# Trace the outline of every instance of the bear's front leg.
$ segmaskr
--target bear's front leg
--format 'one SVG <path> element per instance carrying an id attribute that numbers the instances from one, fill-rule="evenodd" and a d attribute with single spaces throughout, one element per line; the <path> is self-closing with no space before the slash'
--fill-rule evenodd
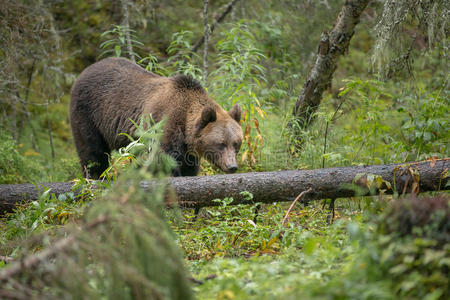
<path id="1" fill-rule="evenodd" d="M 188 153 L 187 153 L 177 158 L 177 166 L 173 172 L 172 171 L 173 176 L 196 176 L 198 173 L 200 169 L 200 158 L 199 158 L 195 155 Z M 178 174 L 176 175 L 173 174 Z"/>

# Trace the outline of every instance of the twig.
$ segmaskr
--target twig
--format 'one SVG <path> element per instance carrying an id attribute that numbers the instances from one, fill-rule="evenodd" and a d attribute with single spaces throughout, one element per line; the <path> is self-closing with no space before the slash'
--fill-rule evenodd
<path id="1" fill-rule="evenodd" d="M 17 123 L 17 116 L 16 107 L 14 101 L 11 97 L 10 103 L 11 109 L 11 124 L 13 136 L 15 143 L 18 144 L 18 140 Z"/>
<path id="2" fill-rule="evenodd" d="M 324 141 L 324 145 L 322 161 L 322 168 L 325 168 L 325 157 L 327 144 L 327 140 L 329 124 L 330 122 L 334 122 L 337 113 L 345 101 L 346 99 L 346 97 L 344 97 L 344 98 L 340 103 L 334 112 L 333 116 L 332 116 L 331 120 L 327 120 L 325 134 Z"/>
<path id="3" fill-rule="evenodd" d="M 196 208 L 195 206 L 194 212 L 194 216 L 193 220 L 194 222 L 197 221 L 199 213 L 201 209 L 200 205 L 199 207 L 198 205 Z"/>
<path id="4" fill-rule="evenodd" d="M 0 290 L 0 299 L 28 299 L 24 297 L 20 297 L 15 293 L 4 290 Z"/>
<path id="5" fill-rule="evenodd" d="M 226 15 L 231 12 L 231 11 L 233 7 L 239 0 L 231 0 L 227 5 L 223 13 L 211 24 L 209 32 L 211 34 L 214 30 L 217 24 L 223 21 Z M 196 43 L 192 48 L 191 53 L 193 53 L 197 51 L 204 42 L 205 40 L 205 35 L 203 35 Z"/>
<path id="6" fill-rule="evenodd" d="M 38 152 L 39 150 L 36 146 L 35 135 L 36 137 L 35 131 L 30 118 L 30 113 L 27 108 L 28 98 L 29 100 L 30 89 L 34 71 L 35 70 L 36 58 L 33 58 L 32 64 L 28 72 L 28 76 L 27 83 L 25 90 L 25 96 L 23 100 L 24 101 L 20 101 L 23 107 L 24 113 L 25 116 L 31 129 L 31 144 L 33 149 Z M 19 129 L 19 141 L 21 136 L 24 125 L 24 124 L 23 120 Z M 20 95 L 18 91 L 16 93 L 17 98 L 20 98 Z"/>
<path id="7" fill-rule="evenodd" d="M 259 215 L 259 211 L 261 207 L 261 204 L 258 203 L 255 208 L 254 216 L 253 221 L 256 225 L 257 222 L 257 219 Z"/>
<path id="8" fill-rule="evenodd" d="M 47 130 L 49 138 L 49 142 L 51 150 L 52 164 L 52 168 L 54 168 L 55 154 L 54 146 L 53 142 L 51 125 L 49 113 L 49 107 L 50 103 L 48 99 L 47 101 L 46 111 L 47 123 L 48 130 Z"/>
<path id="9" fill-rule="evenodd" d="M 327 137 L 328 133 L 329 121 L 327 121 L 326 124 L 326 126 L 324 140 L 323 154 L 322 161 L 322 168 L 325 168 L 325 158 L 327 143 Z"/>
<path id="10" fill-rule="evenodd" d="M 327 222 L 328 224 L 332 224 L 334 220 L 335 216 L 335 201 L 336 199 L 334 198 L 332 199 L 331 200 L 329 208 L 330 212 L 330 213 L 327 217 Z"/>
<path id="11" fill-rule="evenodd" d="M 309 189 L 300 193 L 293 202 L 290 206 L 285 215 L 282 222 L 282 226 L 284 226 L 286 222 L 289 217 L 289 214 L 292 209 L 298 200 L 305 194 L 311 191 L 311 188 L 309 188 Z"/>
<path id="12" fill-rule="evenodd" d="M 14 276 L 21 273 L 23 270 L 32 268 L 38 265 L 42 262 L 50 258 L 55 256 L 58 252 L 62 251 L 72 244 L 76 238 L 78 234 L 72 234 L 67 237 L 57 241 L 50 247 L 36 254 L 30 255 L 22 259 L 11 264 L 11 266 L 5 269 L 0 272 L 0 282 L 8 280 Z M 87 225 L 83 230 L 88 230 L 92 229 L 101 224 L 106 222 L 109 218 L 105 215 L 102 215 L 95 220 Z"/>
<path id="13" fill-rule="evenodd" d="M 367 136 L 364 136 L 362 143 L 360 147 L 357 152 L 352 159 L 352 163 L 354 162 L 359 155 L 359 154 L 361 151 L 366 142 L 366 140 Z"/>
<path id="14" fill-rule="evenodd" d="M 188 281 L 189 280 L 193 283 L 200 285 L 204 283 L 204 281 L 212 280 L 213 279 L 217 278 L 217 275 L 215 274 L 211 274 L 207 276 L 203 279 L 205 280 L 200 280 L 193 277 L 188 277 Z"/>

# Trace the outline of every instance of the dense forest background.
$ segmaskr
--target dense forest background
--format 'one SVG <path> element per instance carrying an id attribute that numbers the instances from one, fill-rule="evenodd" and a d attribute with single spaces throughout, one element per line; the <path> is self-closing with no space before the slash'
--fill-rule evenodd
<path id="1" fill-rule="evenodd" d="M 340 58 L 332 83 L 326 91 L 313 126 L 294 134 L 286 129 L 292 109 L 314 60 L 322 31 L 330 29 L 342 5 L 342 1 L 289 1 L 254 3 L 250 1 L 237 1 L 231 11 L 211 34 L 208 44 L 207 67 L 204 71 L 203 45 L 193 54 L 189 50 L 204 35 L 203 6 L 197 1 L 79 1 L 13 2 L 8 0 L 1 5 L 1 105 L 2 149 L 6 147 L 2 162 L 1 182 L 6 183 L 40 180 L 65 180 L 75 178 L 79 173 L 68 118 L 68 105 L 71 87 L 78 74 L 89 65 L 106 56 L 134 56 L 148 69 L 166 76 L 181 72 L 189 74 L 202 81 L 214 98 L 227 109 L 237 101 L 248 111 L 243 125 L 249 140 L 241 151 L 243 169 L 260 170 L 399 162 L 448 155 L 448 44 L 448 10 L 443 3 L 431 1 L 417 4 L 413 1 L 396 4 L 372 1 L 363 13 L 346 56 Z M 208 24 L 213 24 L 229 3 L 225 1 L 210 1 L 208 9 Z M 131 32 L 132 53 L 128 53 L 127 25 Z M 17 158 L 14 153 L 14 148 L 21 153 Z"/>
<path id="2" fill-rule="evenodd" d="M 316 58 L 321 34 L 331 29 L 345 0 L 298 1 L 214 0 L 207 1 L 175 0 L 132 0 L 100 1 L 92 0 L 6 1 L 0 2 L 0 184 L 83 180 L 71 133 L 68 111 L 71 87 L 84 68 L 107 56 L 121 56 L 134 60 L 147 70 L 166 76 L 185 73 L 199 80 L 214 99 L 226 109 L 238 102 L 244 108 L 244 142 L 239 155 L 239 172 L 322 168 L 326 167 L 396 163 L 449 157 L 449 7 L 447 1 L 371 1 L 363 12 L 347 52 L 338 59 L 337 68 L 309 125 L 300 127 L 293 117 L 293 109 Z M 184 255 L 188 270 L 206 281 L 193 289 L 198 297 L 225 299 L 271 296 L 286 299 L 303 293 L 306 298 L 319 297 L 395 299 L 399 295 L 412 299 L 444 299 L 448 294 L 449 248 L 448 219 L 439 219 L 445 231 L 422 233 L 437 243 L 415 242 L 413 249 L 393 242 L 404 216 L 400 204 L 374 221 L 392 198 L 370 198 L 344 200 L 334 219 L 342 221 L 332 226 L 325 203 L 298 208 L 292 215 L 290 226 L 280 226 L 286 207 L 280 204 L 264 206 L 259 217 L 254 205 L 229 206 L 233 199 L 219 199 L 219 208 L 210 208 L 198 216 L 188 210 L 166 216 Z M 35 232 L 55 237 L 51 230 L 83 216 L 87 200 L 75 203 L 68 201 L 73 195 L 55 199 L 45 194 L 29 208 L 22 208 L 0 221 L 0 256 L 23 256 L 21 243 Z M 161 263 L 160 269 L 175 270 L 168 281 L 152 278 L 157 284 L 176 284 L 177 280 L 178 252 L 154 247 L 159 242 L 139 243 L 130 235 L 127 242 L 143 249 L 132 253 L 138 257 L 144 251 L 170 251 L 170 261 Z M 448 198 L 435 197 L 430 207 L 414 206 L 407 209 L 427 211 L 442 206 L 449 217 Z M 79 261 L 91 263 L 88 254 L 72 260 L 74 271 L 69 276 L 82 276 L 86 270 L 74 268 Z M 127 266 L 144 263 L 128 260 L 112 272 L 128 272 Z M 99 272 L 86 286 L 98 288 L 104 274 Z M 218 174 L 211 165 L 203 161 L 202 175 Z M 119 257 L 127 255 L 110 239 L 108 246 Z M 129 193 L 120 184 L 111 198 L 121 201 L 118 193 Z M 91 253 L 102 245 L 93 243 L 82 250 Z M 232 8 L 220 22 L 215 22 L 231 4 Z M 131 225 L 121 232 L 126 235 L 137 230 Z M 107 171 L 115 176 L 122 163 Z M 125 209 L 107 205 L 103 209 L 114 211 Z M 86 288 L 84 297 L 99 295 Z M 204 2 L 208 2 L 206 23 L 204 19 Z M 206 33 L 207 46 L 198 43 Z M 120 161 L 120 154 L 114 153 L 111 161 Z M 163 201 L 163 194 L 154 194 L 153 198 Z M 173 236 L 169 233 L 162 238 L 169 241 Z M 147 226 L 164 226 L 158 221 Z M 37 249 L 35 243 L 24 248 Z M 115 259 L 110 256 L 103 267 Z M 165 247 L 176 248 L 168 241 Z M 422 224 L 432 220 L 424 217 Z"/>

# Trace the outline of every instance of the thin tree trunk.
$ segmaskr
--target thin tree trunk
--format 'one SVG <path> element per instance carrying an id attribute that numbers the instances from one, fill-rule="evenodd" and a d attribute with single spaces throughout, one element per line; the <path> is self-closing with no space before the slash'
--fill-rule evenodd
<path id="1" fill-rule="evenodd" d="M 327 148 L 327 139 L 329 131 L 329 124 L 334 122 L 335 120 L 335 118 L 339 110 L 345 101 L 346 98 L 342 99 L 335 111 L 333 115 L 330 120 L 327 120 L 324 138 L 324 145 L 322 161 L 322 168 L 325 168 L 325 156 Z"/>
<path id="2" fill-rule="evenodd" d="M 207 56 L 208 58 L 208 50 L 209 36 L 210 30 L 209 32 L 208 17 L 208 8 L 209 0 L 204 0 L 204 8 L 203 12 L 204 24 L 204 43 L 203 64 L 203 70 L 204 84 L 206 84 L 208 73 L 208 61 Z"/>
<path id="3" fill-rule="evenodd" d="M 228 14 L 232 11 L 233 7 L 239 0 L 231 0 L 227 5 L 223 13 L 211 24 L 209 32 L 211 35 L 215 29 L 216 25 L 222 22 Z M 192 53 L 196 52 L 205 41 L 205 35 L 203 35 L 194 45 L 191 50 Z"/>
<path id="4" fill-rule="evenodd" d="M 247 19 L 246 11 L 245 9 L 244 2 L 241 1 L 240 4 L 241 15 L 241 19 L 245 20 L 246 19 Z"/>
<path id="5" fill-rule="evenodd" d="M 297 170 L 273 172 L 245 173 L 226 175 L 169 178 L 169 183 L 178 196 L 179 204 L 186 207 L 194 207 L 213 206 L 218 204 L 213 200 L 228 197 L 233 197 L 233 204 L 249 203 L 242 191 L 252 192 L 253 197 L 252 202 L 269 203 L 294 200 L 302 191 L 312 189 L 302 197 L 302 202 L 321 199 L 331 199 L 367 195 L 378 192 L 383 189 L 385 194 L 436 191 L 450 188 L 446 184 L 449 178 L 444 176 L 450 167 L 450 158 L 431 161 L 412 162 L 400 164 L 346 167 L 310 170 Z M 38 192 L 33 184 L 18 184 L 16 185 L 0 185 L 0 212 L 10 211 L 18 204 L 31 201 L 38 197 Z M 51 183 L 37 185 L 42 192 L 44 187 L 51 188 L 53 193 L 57 195 L 71 191 L 74 183 L 68 182 L 66 183 Z M 144 182 L 140 186 L 151 193 L 154 182 Z M 386 182 L 377 187 L 378 178 L 382 178 Z M 366 187 L 374 185 L 371 191 Z"/>
<path id="6" fill-rule="evenodd" d="M 29 120 L 29 113 L 27 107 L 27 103 L 29 95 L 30 87 L 34 70 L 35 64 L 35 59 L 33 59 L 32 65 L 28 71 L 27 78 L 27 84 L 25 90 L 25 96 L 23 100 L 24 101 L 21 101 L 23 109 L 24 109 L 24 114 L 28 122 Z M 20 141 L 25 122 L 22 120 L 20 124 L 19 130 L 18 133 L 18 140 Z M 21 99 L 19 92 L 17 90 L 16 95 L 18 99 Z M 33 140 L 32 143 L 33 145 Z"/>
<path id="7" fill-rule="evenodd" d="M 130 34 L 129 16 L 128 9 L 128 4 L 127 0 L 121 0 L 122 9 L 123 17 L 123 25 L 125 28 L 125 36 L 127 44 L 127 50 L 129 54 L 130 58 L 133 62 L 136 62 L 135 57 L 133 50 Z"/>
<path id="8" fill-rule="evenodd" d="M 355 26 L 359 23 L 360 17 L 370 0 L 346 0 L 330 32 L 324 31 L 321 36 L 318 49 L 318 54 L 315 63 L 310 72 L 293 110 L 294 120 L 302 129 L 307 128 L 314 118 L 314 114 L 320 104 L 324 90 L 331 84 L 333 74 L 337 67 L 337 61 L 339 57 L 347 52 L 350 41 L 354 33 Z"/>
<path id="9" fill-rule="evenodd" d="M 49 105 L 50 105 L 49 101 L 47 101 L 46 108 L 47 126 L 48 128 L 47 133 L 48 131 L 49 142 L 51 150 L 52 163 L 52 167 L 54 167 L 55 153 L 54 146 L 53 142 L 51 125 L 49 113 Z"/>
<path id="10" fill-rule="evenodd" d="M 35 69 L 36 59 L 34 58 L 28 74 L 28 77 L 26 89 L 24 101 L 22 102 L 25 116 L 29 126 L 30 126 L 31 132 L 30 139 L 32 148 L 37 152 L 39 152 L 39 147 L 35 130 L 30 117 L 30 113 L 27 108 L 30 91 L 31 84 L 33 76 L 34 71 Z M 21 132 L 24 126 L 23 125 L 23 121 L 22 124 L 20 132 Z"/>
<path id="11" fill-rule="evenodd" d="M 12 96 L 10 101 L 11 111 L 11 129 L 13 137 L 14 140 L 16 144 L 18 143 L 18 139 L 17 124 L 17 114 L 15 102 L 13 97 Z"/>

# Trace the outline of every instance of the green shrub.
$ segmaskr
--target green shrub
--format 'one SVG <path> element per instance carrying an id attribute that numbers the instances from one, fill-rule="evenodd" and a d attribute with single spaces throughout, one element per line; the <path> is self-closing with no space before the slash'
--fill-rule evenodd
<path id="1" fill-rule="evenodd" d="M 11 137 L 4 133 L 0 133 L 0 184 L 17 183 L 21 183 L 33 181 L 39 178 L 39 164 L 35 161 L 20 154 L 15 143 Z"/>
<path id="2" fill-rule="evenodd" d="M 379 253 L 378 262 L 385 275 L 390 277 L 393 283 L 394 291 L 397 295 L 407 298 L 424 299 L 448 299 L 450 292 L 448 288 L 450 284 L 450 196 L 446 194 L 428 198 L 413 196 L 397 200 L 387 212 L 382 216 L 379 226 L 379 236 L 377 240 Z"/>
<path id="3" fill-rule="evenodd" d="M 450 198 L 448 194 L 431 197 L 420 197 L 413 196 L 396 200 L 382 215 L 378 217 L 373 231 L 361 230 L 354 224 L 350 224 L 349 233 L 361 246 L 360 256 L 349 269 L 348 273 L 341 278 L 335 278 L 333 282 L 347 283 L 357 287 L 363 286 L 368 290 L 372 286 L 382 286 L 390 299 L 446 299 L 450 296 L 448 287 L 450 283 Z"/>

